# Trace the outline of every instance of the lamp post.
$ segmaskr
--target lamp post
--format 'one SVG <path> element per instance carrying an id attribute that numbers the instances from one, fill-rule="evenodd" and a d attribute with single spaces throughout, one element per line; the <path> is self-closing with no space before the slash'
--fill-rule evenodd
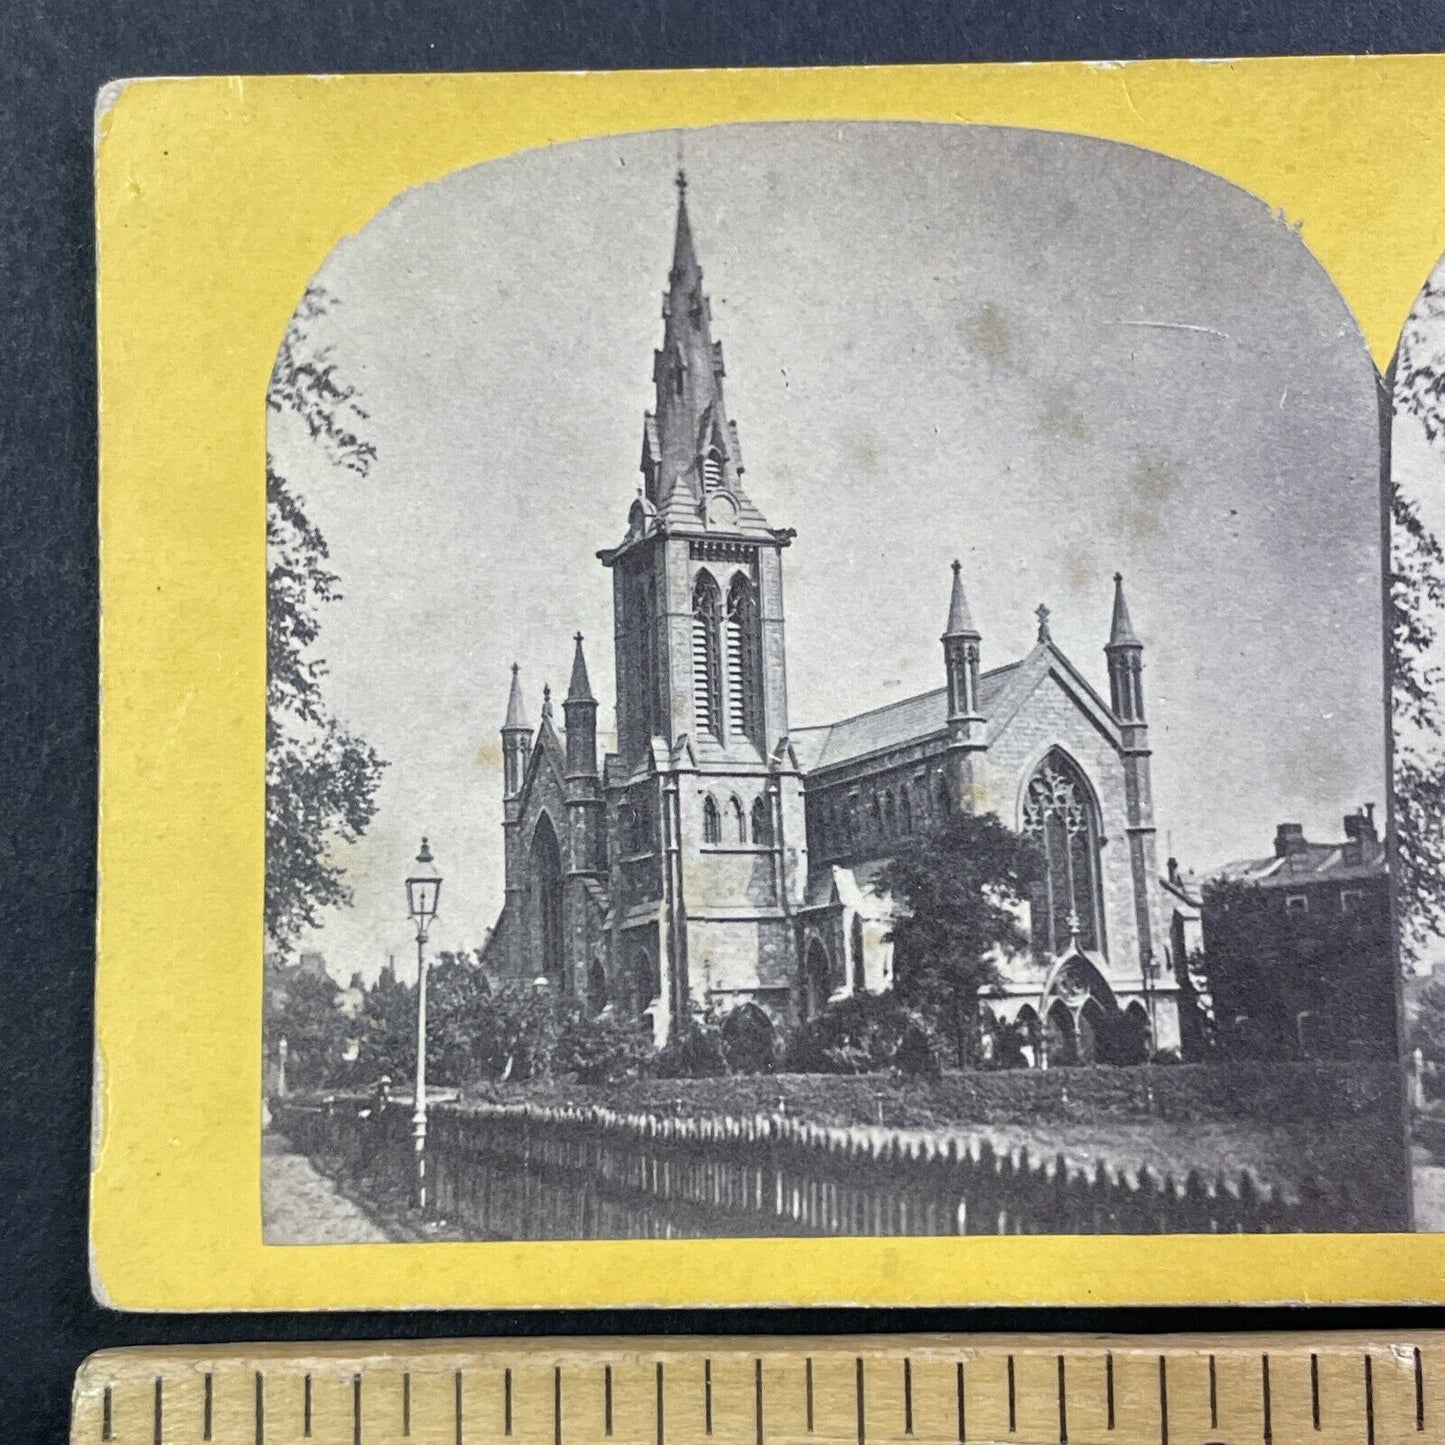
<path id="1" fill-rule="evenodd" d="M 406 879 L 409 915 L 415 921 L 418 964 L 418 1027 L 413 1132 L 416 1155 L 418 1208 L 424 1213 L 427 1205 L 426 1157 L 427 1108 L 426 1097 L 427 974 L 424 950 L 430 925 L 436 916 L 442 880 L 435 866 L 427 839 L 423 837 L 413 873 Z"/>
<path id="2" fill-rule="evenodd" d="M 1142 966 L 1142 979 L 1145 993 L 1147 1028 L 1148 1033 L 1146 1063 L 1151 1062 L 1157 1051 L 1157 1027 L 1155 993 L 1161 970 L 1151 948 L 1146 944 L 1146 953 Z"/>

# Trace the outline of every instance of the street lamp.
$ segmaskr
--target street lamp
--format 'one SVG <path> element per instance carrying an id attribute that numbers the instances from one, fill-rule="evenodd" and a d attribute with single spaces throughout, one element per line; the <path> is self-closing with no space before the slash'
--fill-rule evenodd
<path id="1" fill-rule="evenodd" d="M 427 839 L 423 837 L 413 873 L 406 879 L 409 915 L 415 921 L 418 964 L 418 1029 L 413 1130 L 417 1170 L 417 1196 L 419 1209 L 424 1213 L 427 1205 L 427 1191 L 425 1155 L 427 1124 L 426 1083 L 426 1041 L 427 1027 L 425 946 L 430 925 L 437 915 L 439 896 L 442 880 L 435 866 Z"/>

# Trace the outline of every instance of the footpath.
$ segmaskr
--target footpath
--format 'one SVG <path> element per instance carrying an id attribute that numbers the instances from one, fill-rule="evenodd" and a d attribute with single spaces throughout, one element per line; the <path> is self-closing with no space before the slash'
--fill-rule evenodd
<path id="1" fill-rule="evenodd" d="M 361 1208 L 341 1194 L 334 1183 L 315 1168 L 307 1158 L 293 1151 L 285 1136 L 268 1130 L 262 1138 L 262 1192 L 263 1238 L 267 1244 L 317 1244 L 386 1242 L 391 1237 Z"/>

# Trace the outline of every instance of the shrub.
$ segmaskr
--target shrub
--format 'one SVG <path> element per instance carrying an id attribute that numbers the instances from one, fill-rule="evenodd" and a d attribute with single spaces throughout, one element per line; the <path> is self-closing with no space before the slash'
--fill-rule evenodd
<path id="1" fill-rule="evenodd" d="M 608 1010 L 592 1018 L 577 1011 L 562 1023 L 551 1060 L 552 1075 L 569 1075 L 584 1084 L 614 1084 L 634 1076 L 651 1053 L 649 1040 L 635 1021 L 619 1019 Z"/>
<path id="2" fill-rule="evenodd" d="M 728 1074 L 728 1061 L 718 1020 L 710 1010 L 697 1009 L 691 1019 L 682 1027 L 674 1031 L 664 1048 L 656 1053 L 651 1061 L 650 1072 L 658 1079 L 703 1078 L 719 1077 Z"/>
<path id="3" fill-rule="evenodd" d="M 895 1068 L 908 1073 L 937 1072 L 938 1064 L 936 1043 L 924 1018 L 902 1005 L 892 994 L 859 994 L 830 1005 L 816 1018 L 807 1022 L 795 1036 L 787 1054 L 787 1068 L 800 1072 L 858 1074 Z"/>

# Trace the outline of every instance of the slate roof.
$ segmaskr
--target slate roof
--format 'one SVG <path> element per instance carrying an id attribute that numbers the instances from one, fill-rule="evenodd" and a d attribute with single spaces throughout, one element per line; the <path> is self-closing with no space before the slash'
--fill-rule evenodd
<path id="1" fill-rule="evenodd" d="M 1281 857 L 1274 854 L 1264 858 L 1232 861 L 1214 872 L 1209 881 L 1238 881 L 1269 888 L 1287 888 L 1315 882 L 1346 882 L 1383 876 L 1386 870 L 1383 844 L 1376 840 L 1367 840 L 1363 845 L 1360 862 L 1347 861 L 1346 845 L 1339 843 L 1308 843 L 1303 850 Z"/>
<path id="2" fill-rule="evenodd" d="M 889 750 L 937 734 L 946 728 L 948 706 L 946 687 L 902 700 L 824 726 L 794 729 L 789 736 L 804 773 Z M 982 673 L 979 684 L 979 709 L 985 716 L 1019 665 L 1019 661 Z"/>

